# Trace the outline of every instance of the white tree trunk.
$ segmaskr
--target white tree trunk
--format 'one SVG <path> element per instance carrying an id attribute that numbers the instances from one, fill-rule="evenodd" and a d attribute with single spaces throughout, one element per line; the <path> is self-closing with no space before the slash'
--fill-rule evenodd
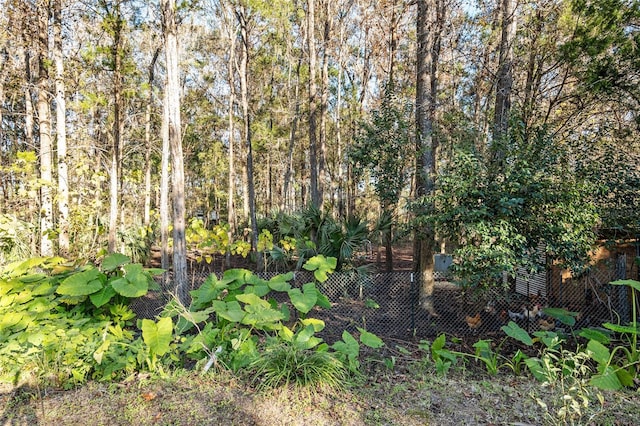
<path id="1" fill-rule="evenodd" d="M 50 237 L 53 226 L 53 200 L 52 189 L 53 183 L 52 166 L 53 162 L 51 134 L 51 117 L 47 67 L 48 53 L 48 19 L 49 15 L 48 4 L 39 3 L 37 8 L 38 14 L 38 79 L 37 83 L 38 93 L 37 105 L 40 143 L 40 177 L 41 181 L 40 196 L 40 252 L 42 256 L 52 256 L 54 252 L 53 242 Z"/>
<path id="2" fill-rule="evenodd" d="M 55 0 L 54 5 L 54 28 L 54 49 L 53 54 L 55 63 L 56 75 L 55 81 L 57 156 L 58 188 L 57 194 L 58 208 L 58 235 L 59 251 L 62 256 L 67 256 L 69 253 L 69 197 L 67 152 L 66 129 L 66 106 L 64 76 L 63 53 L 62 30 L 61 32 L 62 20 L 61 16 L 62 10 L 62 0 Z"/>

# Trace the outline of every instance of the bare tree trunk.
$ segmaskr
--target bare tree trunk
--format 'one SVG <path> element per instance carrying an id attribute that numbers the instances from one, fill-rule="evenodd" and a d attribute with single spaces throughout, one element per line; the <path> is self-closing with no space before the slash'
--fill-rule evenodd
<path id="1" fill-rule="evenodd" d="M 416 149 L 418 154 L 416 169 L 416 195 L 417 199 L 433 194 L 435 188 L 436 168 L 436 157 L 438 141 L 433 132 L 435 117 L 437 97 L 437 74 L 440 46 L 440 41 L 444 18 L 444 0 L 418 0 L 417 27 L 417 41 L 418 45 L 417 56 L 416 115 Z M 421 305 L 431 316 L 438 316 L 433 303 L 433 293 L 435 285 L 434 274 L 434 260 L 435 232 L 432 226 L 428 225 L 424 229 L 416 231 L 414 254 L 415 269 L 422 283 L 421 294 Z M 429 204 L 424 207 L 428 211 L 432 210 L 433 206 Z"/>
<path id="2" fill-rule="evenodd" d="M 324 202 L 324 190 L 328 181 L 327 176 L 326 164 L 327 148 L 327 130 L 328 108 L 329 80 L 328 72 L 329 56 L 329 50 L 332 22 L 332 4 L 331 0 L 325 0 L 323 41 L 322 54 L 321 83 L 320 116 L 319 148 L 318 153 L 318 190 L 319 206 L 321 210 Z"/>
<path id="3" fill-rule="evenodd" d="M 234 72 L 236 60 L 236 35 L 231 22 L 227 22 L 229 29 L 229 59 L 227 63 L 228 81 L 230 89 L 229 97 L 228 118 L 229 147 L 228 158 L 229 163 L 228 178 L 228 198 L 227 202 L 229 231 L 228 229 L 228 249 L 225 257 L 226 261 L 226 266 L 230 268 L 231 262 L 230 256 L 231 252 L 230 247 L 235 236 L 237 225 L 237 221 L 235 207 L 235 200 L 236 190 L 235 181 L 236 177 L 235 164 L 235 137 L 234 114 L 234 107 L 236 100 L 236 90 L 234 76 Z"/>
<path id="4" fill-rule="evenodd" d="M 188 304 L 188 288 L 187 265 L 186 238 L 185 234 L 186 214 L 184 186 L 185 177 L 184 172 L 180 109 L 180 98 L 179 65 L 177 31 L 176 8 L 175 0 L 162 0 L 161 4 L 162 8 L 166 60 L 167 68 L 166 97 L 164 101 L 167 105 L 167 120 L 169 143 L 171 150 L 172 182 L 173 228 L 173 268 L 175 289 L 178 299 L 184 304 Z"/>
<path id="5" fill-rule="evenodd" d="M 293 210 L 295 195 L 291 196 L 289 188 L 291 179 L 293 164 L 293 156 L 295 144 L 300 105 L 299 87 L 300 79 L 300 72 L 302 57 L 300 55 L 296 68 L 296 79 L 294 92 L 295 104 L 289 139 L 286 169 L 284 177 L 283 196 L 283 204 L 282 208 L 289 211 Z"/>
<path id="6" fill-rule="evenodd" d="M 163 109 L 162 128 L 161 130 L 162 140 L 161 171 L 160 194 L 159 206 L 160 222 L 161 244 L 161 268 L 167 271 L 169 268 L 168 232 L 170 224 L 169 201 L 169 173 L 170 149 L 168 119 L 169 114 L 167 101 L 168 97 L 166 84 L 164 84 L 163 97 Z"/>
<path id="7" fill-rule="evenodd" d="M 315 22 L 315 0 L 307 0 L 307 33 L 309 64 L 309 151 L 310 175 L 310 192 L 312 205 L 317 208 L 321 208 L 321 202 L 318 175 L 317 117 L 318 108 L 317 101 L 316 72 L 317 73 L 316 57 Z"/>
<path id="8" fill-rule="evenodd" d="M 123 81 L 122 74 L 122 34 L 124 27 L 124 22 L 118 8 L 114 13 L 114 18 L 112 22 L 113 42 L 111 48 L 111 57 L 113 61 L 113 88 L 114 114 L 113 118 L 111 164 L 110 177 L 110 206 L 109 215 L 108 248 L 109 252 L 115 252 L 117 249 L 117 237 L 119 204 L 119 194 L 121 170 L 121 153 L 122 149 L 121 142 L 124 121 L 122 115 L 122 101 L 123 103 L 122 90 Z"/>
<path id="9" fill-rule="evenodd" d="M 41 181 L 40 196 L 40 252 L 42 256 L 52 256 L 54 252 L 53 243 L 50 237 L 50 233 L 53 229 L 53 180 L 52 169 L 53 159 L 52 152 L 53 148 L 51 138 L 51 115 L 50 106 L 48 64 L 48 40 L 49 14 L 48 3 L 39 2 L 37 6 L 38 26 L 37 50 L 38 60 L 38 78 L 37 82 L 38 94 L 37 104 L 40 146 L 40 177 Z"/>
<path id="10" fill-rule="evenodd" d="M 55 0 L 53 12 L 54 46 L 54 57 L 56 72 L 55 87 L 56 85 L 56 119 L 57 153 L 58 187 L 57 195 L 58 201 L 58 233 L 59 251 L 62 256 L 67 256 L 69 253 L 69 197 L 67 152 L 66 129 L 66 106 L 64 76 L 62 32 L 61 30 L 62 22 L 62 0 Z"/>
<path id="11" fill-rule="evenodd" d="M 27 46 L 26 45 L 27 43 L 25 39 L 24 57 L 25 69 L 25 84 L 24 88 L 25 110 L 25 144 L 29 147 L 34 147 L 34 110 L 31 91 L 32 87 L 31 56 Z"/>
<path id="12" fill-rule="evenodd" d="M 342 143 L 342 116 L 341 118 L 342 104 L 343 76 L 344 72 L 343 67 L 343 51 L 342 47 L 344 42 L 344 24 L 341 18 L 340 25 L 340 34 L 338 42 L 338 56 L 337 61 L 338 65 L 337 88 L 336 110 L 335 115 L 337 154 L 337 182 L 335 183 L 338 202 L 338 215 L 344 217 L 346 214 L 344 195 L 345 190 Z"/>
<path id="13" fill-rule="evenodd" d="M 34 149 L 34 115 L 35 115 L 32 96 L 33 80 L 31 65 L 30 40 L 29 38 L 31 35 L 27 26 L 28 20 L 26 20 L 22 35 L 24 44 L 22 49 L 24 64 L 24 76 L 25 80 L 24 88 L 25 118 L 24 117 L 25 145 L 30 149 Z M 37 207 L 33 207 L 40 200 L 35 200 L 30 197 L 28 201 L 28 215 L 31 222 L 40 219 L 37 216 Z M 39 238 L 31 238 L 31 249 L 33 253 L 37 253 L 37 245 Z"/>
<path id="14" fill-rule="evenodd" d="M 0 77 L 0 146 L 4 146 L 3 120 L 2 107 L 4 104 L 5 96 L 4 89 L 5 79 L 4 77 Z M 5 211 L 5 204 L 8 200 L 8 188 L 9 184 L 3 174 L 0 174 L 0 211 Z M 0 76 L 5 76 L 5 67 L 8 55 L 5 45 L 0 52 Z M 0 159 L 0 168 L 4 166 L 2 157 Z"/>
<path id="15" fill-rule="evenodd" d="M 242 48 L 242 54 L 240 62 L 240 72 L 241 100 L 243 113 L 244 131 L 245 141 L 247 152 L 247 185 L 249 200 L 249 215 L 252 231 L 251 235 L 252 249 L 256 252 L 257 258 L 257 268 L 259 272 L 263 266 L 262 257 L 261 253 L 257 251 L 258 233 L 256 213 L 255 194 L 255 189 L 253 173 L 253 166 L 252 145 L 248 87 L 248 66 L 250 43 L 249 39 L 247 11 L 245 7 L 241 7 L 236 13 L 241 28 Z"/>
<path id="16" fill-rule="evenodd" d="M 145 227 L 150 226 L 151 196 L 151 154 L 152 150 L 151 131 L 151 116 L 153 104 L 153 87 L 155 75 L 155 65 L 160 52 L 159 48 L 155 49 L 151 62 L 148 69 L 148 86 L 147 103 L 145 109 L 145 177 L 144 184 L 145 188 L 144 195 L 144 204 L 143 223 Z"/>
<path id="17" fill-rule="evenodd" d="M 515 37 L 516 27 L 515 4 L 515 0 L 501 0 L 501 39 L 499 49 L 499 58 L 494 115 L 492 159 L 494 163 L 499 169 L 503 161 L 505 155 L 502 145 L 507 135 L 509 123 L 509 118 L 511 106 L 511 96 L 513 81 L 513 41 Z"/>

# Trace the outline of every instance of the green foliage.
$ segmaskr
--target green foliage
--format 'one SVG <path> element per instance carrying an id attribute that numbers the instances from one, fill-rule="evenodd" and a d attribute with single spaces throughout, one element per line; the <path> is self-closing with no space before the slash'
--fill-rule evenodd
<path id="1" fill-rule="evenodd" d="M 507 160 L 502 170 L 493 170 L 482 157 L 473 151 L 457 150 L 438 176 L 435 210 L 430 216 L 443 236 L 457 243 L 453 272 L 463 285 L 483 287 L 500 285 L 504 271 L 513 275 L 520 265 L 533 272 L 542 267 L 536 251 L 541 243 L 549 258 L 575 271 L 582 271 L 595 238 L 594 229 L 598 217 L 588 196 L 591 188 L 589 182 L 576 178 L 568 165 L 567 153 L 542 130 L 527 133 L 514 129 L 512 136 L 504 148 Z"/>
<path id="2" fill-rule="evenodd" d="M 370 122 L 362 121 L 360 132 L 354 144 L 349 147 L 348 155 L 357 179 L 367 177 L 365 171 L 369 172 L 377 195 L 383 206 L 395 206 L 400 198 L 401 192 L 406 185 L 410 172 L 408 159 L 413 159 L 411 137 L 411 105 L 403 105 L 393 92 L 393 87 L 387 87 L 380 109 L 372 111 Z"/>
<path id="3" fill-rule="evenodd" d="M 149 226 L 142 226 L 138 227 L 132 227 L 119 232 L 118 235 L 122 241 L 124 246 L 124 250 L 127 256 L 129 256 L 132 262 L 145 264 L 149 259 L 151 255 L 151 248 L 156 236 L 154 233 L 153 228 Z"/>
<path id="4" fill-rule="evenodd" d="M 335 386 L 335 377 L 343 377 L 345 368 L 353 372 L 357 372 L 360 343 L 347 333 L 343 340 L 330 347 L 315 335 L 324 328 L 324 321 L 307 317 L 315 307 L 331 308 L 330 302 L 318 289 L 315 282 L 306 283 L 300 288 L 293 288 L 289 282 L 294 278 L 292 273 L 279 275 L 265 281 L 245 269 L 226 270 L 221 279 L 212 274 L 200 288 L 191 292 L 192 300 L 190 307 L 182 307 L 175 300 L 167 306 L 163 315 L 176 318 L 175 332 L 180 336 L 179 350 L 196 361 L 213 360 L 235 371 L 244 369 L 256 377 L 263 376 L 255 382 L 261 387 L 269 388 L 289 383 L 304 385 L 316 384 Z M 314 272 L 318 283 L 327 279 L 327 274 L 333 272 L 337 262 L 335 258 L 314 256 L 302 267 Z M 360 333 L 360 342 L 365 345 L 376 348 L 384 344 L 378 337 L 362 329 Z M 266 348 L 262 342 L 267 342 Z"/>
<path id="5" fill-rule="evenodd" d="M 640 370 L 640 348 L 638 344 L 638 335 L 639 333 L 636 300 L 636 291 L 640 291 L 640 282 L 633 280 L 617 280 L 610 284 L 629 287 L 631 291 L 632 309 L 631 323 L 627 325 L 607 323 L 603 324 L 604 328 L 612 331 L 620 337 L 620 341 L 610 350 L 604 345 L 609 343 L 608 338 L 604 340 L 598 335 L 590 335 L 591 339 L 587 346 L 588 353 L 598 366 L 598 374 L 591 379 L 591 384 L 603 389 L 618 389 L 633 386 Z"/>
<path id="6" fill-rule="evenodd" d="M 633 82 L 640 71 L 637 47 L 639 34 L 636 24 L 640 14 L 640 8 L 637 3 L 620 0 L 574 0 L 570 2 L 575 22 L 574 34 L 560 48 L 561 55 L 574 67 L 585 92 L 626 102 L 637 101 L 638 87 Z"/>
<path id="7" fill-rule="evenodd" d="M 264 351 L 259 354 L 249 367 L 254 378 L 253 382 L 259 390 L 267 390 L 285 386 L 293 385 L 297 387 L 326 388 L 335 390 L 344 388 L 349 380 L 348 372 L 344 364 L 338 360 L 335 354 L 322 350 L 315 350 L 305 349 L 295 344 L 279 341 L 277 340 L 267 346 Z"/>
<path id="8" fill-rule="evenodd" d="M 149 356 L 147 360 L 150 371 L 155 371 L 157 368 L 157 358 L 165 354 L 169 351 L 171 342 L 173 338 L 173 324 L 171 318 L 163 317 L 156 322 L 146 319 L 141 320 L 140 328 L 142 331 L 142 336 L 144 343 L 148 346 Z"/>
<path id="9" fill-rule="evenodd" d="M 100 267 L 70 263 L 61 258 L 34 258 L 8 265 L 0 274 L 0 375 L 3 380 L 18 381 L 31 378 L 55 386 L 71 386 L 91 378 L 111 379 L 141 367 L 147 350 L 142 341 L 134 337 L 133 324 L 134 315 L 128 305 L 134 287 L 136 296 L 145 294 L 154 283 L 150 273 L 137 264 L 131 264 L 128 257 L 115 254 L 105 257 Z M 160 355 L 154 344 L 152 353 Z"/>
<path id="10" fill-rule="evenodd" d="M 336 265 L 332 267 L 337 271 L 354 267 L 357 262 L 357 255 L 364 251 L 369 241 L 368 223 L 354 216 L 337 221 L 312 206 L 304 211 L 293 215 L 279 214 L 272 218 L 263 219 L 260 224 L 265 240 L 273 242 L 273 246 L 267 245 L 270 262 L 277 267 L 294 267 L 299 268 L 311 258 L 317 255 L 336 258 Z"/>

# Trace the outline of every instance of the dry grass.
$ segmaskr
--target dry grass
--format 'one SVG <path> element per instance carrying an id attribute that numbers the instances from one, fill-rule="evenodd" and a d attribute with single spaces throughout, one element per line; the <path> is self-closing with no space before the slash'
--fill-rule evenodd
<path id="1" fill-rule="evenodd" d="M 457 425 L 526 424 L 543 425 L 560 423 L 553 411 L 542 408 L 533 397 L 542 399 L 552 408 L 561 397 L 557 390 L 544 387 L 530 379 L 507 376 L 492 378 L 459 370 L 446 377 L 437 377 L 428 368 L 414 364 L 389 370 L 371 371 L 358 385 L 344 391 L 327 393 L 288 389 L 268 394 L 260 393 L 226 373 L 219 372 L 202 376 L 192 372 L 175 373 L 167 378 L 135 377 L 126 382 L 116 384 L 90 383 L 76 390 L 43 392 L 29 387 L 0 391 L 0 425 L 274 425 Z M 575 424 L 614 425 L 635 424 L 640 416 L 640 403 L 637 391 L 605 394 L 605 404 L 601 406 L 595 397 Z"/>

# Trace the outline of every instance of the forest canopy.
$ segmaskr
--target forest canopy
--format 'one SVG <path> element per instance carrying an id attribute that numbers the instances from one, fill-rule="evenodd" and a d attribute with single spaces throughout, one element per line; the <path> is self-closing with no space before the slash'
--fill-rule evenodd
<path id="1" fill-rule="evenodd" d="M 394 239 L 411 233 L 417 242 L 415 256 L 430 258 L 438 238 L 447 238 L 464 258 L 476 262 L 468 276 L 479 282 L 518 265 L 542 242 L 549 254 L 570 266 L 581 262 L 596 239 L 634 238 L 640 231 L 640 114 L 640 4 L 630 0 L 378 0 L 308 0 L 303 2 L 246 0 L 142 1 L 0 0 L 0 229 L 0 263 L 36 254 L 92 257 L 101 251 L 137 253 L 167 240 L 181 253 L 180 239 L 197 236 L 200 229 L 224 226 L 217 237 L 227 252 L 281 250 L 296 237 L 284 231 L 275 239 L 276 225 L 266 235 L 258 224 L 303 212 L 345 220 L 325 242 L 344 250 L 349 222 L 361 231 L 374 223 L 382 244 L 390 247 Z M 319 236 L 313 233 L 297 239 L 307 249 L 319 247 Z M 278 230 L 295 227 L 282 219 Z"/>

